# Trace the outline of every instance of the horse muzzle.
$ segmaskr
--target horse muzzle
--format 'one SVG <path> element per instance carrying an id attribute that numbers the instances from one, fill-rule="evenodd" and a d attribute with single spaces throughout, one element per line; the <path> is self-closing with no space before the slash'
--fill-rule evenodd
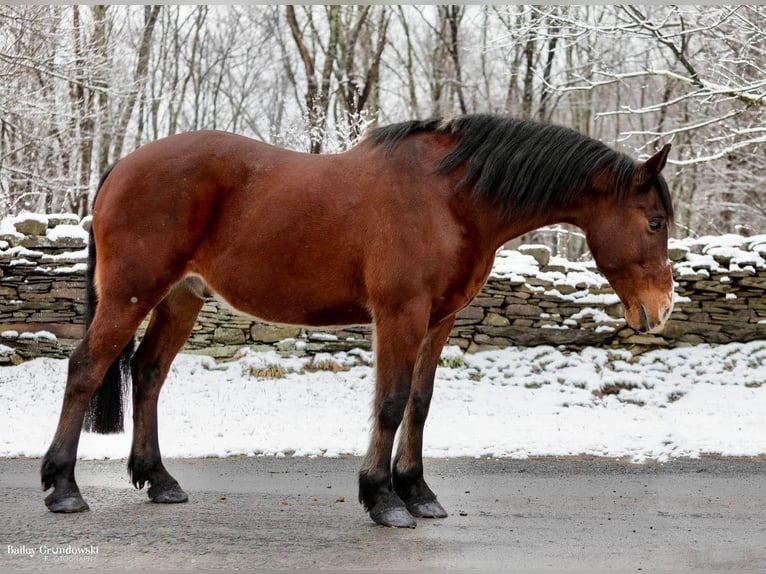
<path id="1" fill-rule="evenodd" d="M 626 321 L 631 328 L 641 333 L 657 334 L 661 332 L 671 315 L 673 308 L 672 298 L 667 298 L 667 300 L 655 305 L 648 305 L 643 303 L 639 303 L 634 307 L 626 309 L 625 313 Z"/>

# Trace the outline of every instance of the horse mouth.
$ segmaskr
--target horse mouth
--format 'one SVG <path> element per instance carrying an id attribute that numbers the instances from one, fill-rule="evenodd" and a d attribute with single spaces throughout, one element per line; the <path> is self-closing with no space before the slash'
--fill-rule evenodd
<path id="1" fill-rule="evenodd" d="M 664 329 L 665 325 L 669 319 L 672 311 L 672 304 L 660 311 L 660 314 L 656 321 L 652 321 L 646 308 L 643 304 L 638 304 L 638 319 L 639 325 L 635 326 L 631 325 L 634 329 L 640 333 L 646 334 L 644 333 L 658 334 Z"/>
<path id="2" fill-rule="evenodd" d="M 639 308 L 639 314 L 640 326 L 639 331 L 642 333 L 646 333 L 650 331 L 654 327 L 650 322 L 644 305 L 640 303 Z"/>

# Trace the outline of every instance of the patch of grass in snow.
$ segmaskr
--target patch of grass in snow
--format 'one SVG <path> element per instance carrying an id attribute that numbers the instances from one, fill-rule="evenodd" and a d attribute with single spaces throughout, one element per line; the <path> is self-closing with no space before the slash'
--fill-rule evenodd
<path id="1" fill-rule="evenodd" d="M 672 403 L 677 401 L 681 399 L 685 394 L 684 392 L 680 391 L 673 391 L 668 395 L 667 399 L 669 403 Z"/>
<path id="2" fill-rule="evenodd" d="M 617 383 L 610 382 L 605 384 L 600 388 L 592 391 L 593 395 L 599 398 L 610 395 L 618 395 L 623 390 L 634 390 L 639 388 L 637 384 L 617 382 Z"/>
<path id="3" fill-rule="evenodd" d="M 331 358 L 323 358 L 325 359 L 314 360 L 307 363 L 304 367 L 304 371 L 309 372 L 325 371 L 335 373 L 349 371 L 352 367 L 352 366 L 340 363 Z"/>
<path id="4" fill-rule="evenodd" d="M 356 353 L 352 351 L 348 353 L 342 352 L 332 355 L 328 353 L 319 353 L 315 355 L 307 362 L 303 366 L 301 372 L 316 372 L 321 371 L 333 373 L 346 372 L 351 370 L 356 367 L 365 367 L 372 366 L 372 356 L 368 353 Z"/>
<path id="5" fill-rule="evenodd" d="M 450 355 L 440 357 L 440 365 L 443 367 L 456 369 L 465 367 L 466 363 L 464 357 L 461 355 L 452 354 Z"/>
<path id="6" fill-rule="evenodd" d="M 457 369 L 465 367 L 467 364 L 464 357 L 464 352 L 460 347 L 453 345 L 447 345 L 442 350 L 439 363 L 441 367 Z"/>
<path id="7" fill-rule="evenodd" d="M 258 366 L 254 365 L 250 367 L 248 373 L 251 377 L 260 378 L 278 379 L 283 378 L 289 372 L 293 372 L 293 369 L 285 369 L 283 366 L 276 363 L 272 363 L 264 366 Z"/>

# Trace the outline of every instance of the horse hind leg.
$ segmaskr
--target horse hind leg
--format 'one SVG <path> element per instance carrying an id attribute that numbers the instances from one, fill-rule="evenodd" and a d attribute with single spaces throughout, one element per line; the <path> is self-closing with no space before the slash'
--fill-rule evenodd
<path id="1" fill-rule="evenodd" d="M 443 347 L 450 333 L 455 320 L 453 316 L 430 328 L 420 350 L 414 372 L 412 385 L 399 437 L 399 441 L 392 474 L 393 488 L 406 505 L 412 516 L 428 518 L 445 518 L 447 513 L 424 480 L 422 454 L 423 432 L 432 396 L 435 374 Z"/>
<path id="2" fill-rule="evenodd" d="M 137 489 L 141 489 L 149 482 L 148 495 L 151 501 L 159 503 L 179 503 L 188 501 L 188 496 L 165 468 L 162 462 L 159 445 L 157 405 L 160 392 L 174 358 L 183 346 L 191 332 L 204 301 L 205 286 L 198 277 L 189 277 L 174 286 L 168 294 L 154 309 L 146 332 L 132 362 L 133 384 L 133 415 L 134 425 L 132 446 L 128 464 L 131 481 Z"/>
<path id="3" fill-rule="evenodd" d="M 56 432 L 41 465 L 41 478 L 43 489 L 55 488 L 44 500 L 50 511 L 68 513 L 89 510 L 81 495 L 75 479 L 75 468 L 78 444 L 86 411 L 92 396 L 102 383 L 106 371 L 128 344 L 143 319 L 152 307 L 148 299 L 144 302 L 126 307 L 115 306 L 109 301 L 99 303 L 94 319 L 83 340 L 71 355 L 68 365 L 68 373 L 62 408 Z"/>

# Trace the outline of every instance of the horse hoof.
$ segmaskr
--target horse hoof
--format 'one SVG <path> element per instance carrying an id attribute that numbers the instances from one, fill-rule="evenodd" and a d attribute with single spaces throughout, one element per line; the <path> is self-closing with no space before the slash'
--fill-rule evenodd
<path id="1" fill-rule="evenodd" d="M 55 491 L 45 499 L 46 506 L 51 512 L 58 513 L 74 513 L 87 511 L 89 510 L 89 506 L 79 494 L 72 494 L 62 497 L 54 497 Z"/>
<path id="2" fill-rule="evenodd" d="M 413 517 L 405 507 L 391 507 L 377 511 L 373 508 L 370 512 L 370 516 L 375 523 L 384 526 L 400 528 L 416 528 L 416 522 Z"/>
<path id="3" fill-rule="evenodd" d="M 184 503 L 188 501 L 188 496 L 177 483 L 163 485 L 151 486 L 148 491 L 148 496 L 152 502 L 165 504 Z"/>
<path id="4" fill-rule="evenodd" d="M 417 502 L 406 505 L 408 510 L 414 517 L 429 518 L 446 518 L 448 514 L 441 504 L 435 500 L 430 501 Z"/>

